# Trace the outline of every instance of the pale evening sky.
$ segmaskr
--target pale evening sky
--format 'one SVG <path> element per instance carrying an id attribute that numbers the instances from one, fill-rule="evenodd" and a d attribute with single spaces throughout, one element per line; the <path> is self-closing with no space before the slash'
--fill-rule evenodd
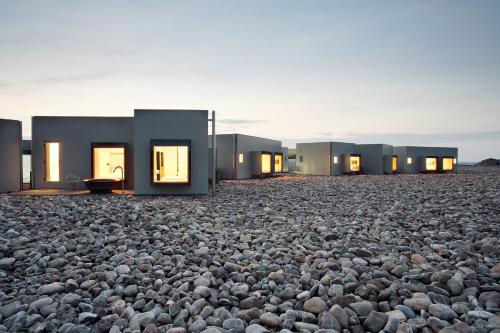
<path id="1" fill-rule="evenodd" d="M 30 117 L 36 115 L 131 116 L 134 108 L 190 108 L 216 110 L 219 119 L 218 132 L 236 132 L 279 139 L 291 147 L 298 141 L 344 141 L 374 143 L 458 146 L 461 161 L 473 161 L 488 157 L 500 158 L 500 1 L 221 1 L 20 1 L 0 0 L 0 118 L 22 119 L 24 135 L 30 137 Z"/>

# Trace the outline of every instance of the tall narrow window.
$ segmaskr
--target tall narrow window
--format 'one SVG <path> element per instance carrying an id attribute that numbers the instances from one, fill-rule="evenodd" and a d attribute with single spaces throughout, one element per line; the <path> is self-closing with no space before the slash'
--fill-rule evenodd
<path id="1" fill-rule="evenodd" d="M 360 156 L 352 155 L 350 157 L 350 166 L 351 172 L 359 172 L 360 170 Z"/>
<path id="2" fill-rule="evenodd" d="M 261 156 L 261 173 L 263 174 L 267 174 L 271 173 L 271 165 L 272 157 L 270 153 L 262 153 Z"/>
<path id="3" fill-rule="evenodd" d="M 453 158 L 449 157 L 443 157 L 442 162 L 443 167 L 443 171 L 452 171 L 453 169 Z"/>
<path id="4" fill-rule="evenodd" d="M 93 178 L 98 179 L 114 179 L 118 180 L 125 179 L 125 146 L 122 144 L 92 144 L 92 164 Z"/>
<path id="5" fill-rule="evenodd" d="M 45 166 L 45 182 L 60 182 L 60 146 L 59 142 L 44 142 Z"/>
<path id="6" fill-rule="evenodd" d="M 426 163 L 426 170 L 429 171 L 436 171 L 437 169 L 437 158 L 435 157 L 426 157 L 425 161 Z"/>
<path id="7" fill-rule="evenodd" d="M 412 159 L 413 158 L 409 157 L 407 159 L 407 164 L 410 165 L 412 164 Z"/>
<path id="8" fill-rule="evenodd" d="M 244 162 L 244 154 L 240 153 L 239 156 L 239 164 L 243 164 Z"/>
<path id="9" fill-rule="evenodd" d="M 167 183 L 176 184 L 185 184 L 190 183 L 190 145 L 188 142 L 179 140 L 154 140 L 152 143 L 152 164 L 153 168 L 152 182 L 155 184 Z"/>
<path id="10" fill-rule="evenodd" d="M 338 164 L 338 156 L 333 156 L 333 164 Z"/>
<path id="11" fill-rule="evenodd" d="M 392 170 L 393 172 L 397 171 L 397 156 L 393 156 L 392 159 Z"/>
<path id="12" fill-rule="evenodd" d="M 277 173 L 282 173 L 283 171 L 283 155 L 279 154 L 275 154 L 275 166 L 274 171 Z"/>

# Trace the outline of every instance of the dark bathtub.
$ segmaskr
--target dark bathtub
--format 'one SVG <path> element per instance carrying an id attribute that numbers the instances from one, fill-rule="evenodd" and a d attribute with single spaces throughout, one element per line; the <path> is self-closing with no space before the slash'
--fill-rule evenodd
<path id="1" fill-rule="evenodd" d="M 100 194 L 107 194 L 112 193 L 112 190 L 121 188 L 120 187 L 121 182 L 120 180 L 108 179 L 85 179 L 84 182 L 86 189 L 90 190 L 91 193 Z"/>

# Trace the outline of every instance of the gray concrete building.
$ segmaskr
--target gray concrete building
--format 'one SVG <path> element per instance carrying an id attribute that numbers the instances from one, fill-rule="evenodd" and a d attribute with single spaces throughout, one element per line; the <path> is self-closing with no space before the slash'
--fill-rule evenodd
<path id="1" fill-rule="evenodd" d="M 298 172 L 303 174 L 320 175 L 339 175 L 347 173 L 355 173 L 360 172 L 360 164 L 361 160 L 358 152 L 355 147 L 355 143 L 335 142 L 319 142 L 317 143 L 298 143 L 296 147 L 296 167 Z"/>
<path id="2" fill-rule="evenodd" d="M 361 161 L 361 168 L 360 172 L 364 174 L 391 174 L 397 171 L 393 167 L 393 146 L 385 144 L 359 144 L 355 146 L 355 151 L 360 155 Z"/>
<path id="3" fill-rule="evenodd" d="M 125 188 L 134 190 L 136 194 L 204 194 L 208 192 L 208 171 L 204 163 L 208 158 L 207 140 L 208 136 L 208 111 L 198 110 L 135 110 L 134 117 L 32 117 L 32 169 L 33 189 L 67 188 L 69 183 L 75 183 L 82 189 L 84 179 L 101 179 L 124 180 Z"/>
<path id="4" fill-rule="evenodd" d="M 318 143 L 298 143 L 296 150 L 296 163 L 297 171 L 304 174 L 319 175 L 364 174 L 385 174 L 431 172 L 450 172 L 456 170 L 457 148 L 431 147 L 395 147 L 384 144 L 359 144 L 339 142 L 320 142 Z"/>
<path id="5" fill-rule="evenodd" d="M 208 159 L 208 111 L 200 110 L 135 110 L 134 117 L 134 190 L 136 194 L 208 194 L 208 169 L 206 163 Z"/>
<path id="6" fill-rule="evenodd" d="M 22 126 L 21 122 L 16 120 L 0 119 L 0 154 L 1 158 L 0 169 L 0 192 L 9 192 L 20 191 L 22 188 Z"/>
<path id="7" fill-rule="evenodd" d="M 103 178 L 122 178 L 121 170 L 112 171 L 119 165 L 123 168 L 126 189 L 134 189 L 133 154 L 134 117 L 94 117 L 34 116 L 32 120 L 32 171 L 33 189 L 68 189 L 68 180 Z M 83 188 L 83 183 L 79 182 L 78 187 Z"/>
<path id="8" fill-rule="evenodd" d="M 283 172 L 285 173 L 289 172 L 289 149 L 286 147 L 282 147 L 283 161 Z"/>
<path id="9" fill-rule="evenodd" d="M 231 180 L 267 176 L 284 172 L 284 161 L 285 155 L 282 151 L 281 141 L 240 134 L 220 134 L 216 136 L 217 164 L 217 179 Z M 211 150 L 211 137 L 209 137 L 209 147 Z"/>
<path id="10" fill-rule="evenodd" d="M 455 172 L 456 170 L 458 155 L 458 149 L 449 147 L 432 147 L 410 146 L 398 146 L 394 148 L 394 155 L 397 159 L 397 173 L 414 173 L 427 172 L 431 173 L 440 172 Z"/>

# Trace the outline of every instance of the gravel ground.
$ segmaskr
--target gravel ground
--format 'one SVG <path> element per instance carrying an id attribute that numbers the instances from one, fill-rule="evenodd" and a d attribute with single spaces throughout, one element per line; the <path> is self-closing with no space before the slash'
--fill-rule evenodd
<path id="1" fill-rule="evenodd" d="M 500 332 L 500 243 L 500 169 L 469 169 L 464 174 L 324 177 L 287 176 L 273 179 L 226 182 L 220 184 L 217 196 L 183 197 L 73 196 L 33 197 L 0 195 L 0 331 L 119 332 L 329 332 Z"/>

